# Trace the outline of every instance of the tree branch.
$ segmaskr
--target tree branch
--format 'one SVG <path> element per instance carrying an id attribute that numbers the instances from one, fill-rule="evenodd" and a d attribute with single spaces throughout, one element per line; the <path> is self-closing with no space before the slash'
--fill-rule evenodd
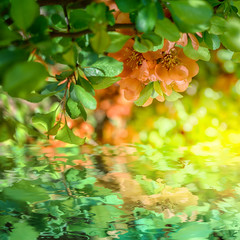
<path id="1" fill-rule="evenodd" d="M 90 29 L 86 29 L 88 30 L 85 30 L 77 32 L 64 32 L 54 31 L 50 32 L 50 37 L 54 38 L 55 37 L 65 37 L 76 38 L 89 33 L 93 33 L 92 32 Z M 135 25 L 133 24 L 116 24 L 113 26 L 109 26 L 107 27 L 107 31 L 115 31 L 117 29 L 125 29 L 129 28 L 131 29 L 135 29 Z"/>

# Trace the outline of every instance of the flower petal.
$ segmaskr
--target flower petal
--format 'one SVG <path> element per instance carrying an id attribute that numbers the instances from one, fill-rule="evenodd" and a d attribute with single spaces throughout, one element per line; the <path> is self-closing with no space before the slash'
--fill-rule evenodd
<path id="1" fill-rule="evenodd" d="M 176 81 L 172 83 L 172 85 L 173 89 L 177 92 L 183 92 L 188 88 L 189 84 L 189 83 L 186 78 L 186 81 L 182 80 L 183 81 Z"/>
<path id="2" fill-rule="evenodd" d="M 170 78 L 168 70 L 160 64 L 158 64 L 155 69 L 155 71 L 160 80 L 164 82 L 169 85 L 173 80 Z"/>
<path id="3" fill-rule="evenodd" d="M 188 34 L 192 42 L 192 45 L 195 50 L 198 50 L 199 46 L 199 43 L 197 39 L 194 35 L 189 33 L 190 34 Z"/>
<path id="4" fill-rule="evenodd" d="M 168 85 L 164 82 L 160 82 L 160 85 L 163 92 L 168 96 L 170 96 L 172 92 L 172 88 L 171 85 Z"/>
<path id="5" fill-rule="evenodd" d="M 176 80 L 183 80 L 187 78 L 189 74 L 189 71 L 187 67 L 183 65 L 176 65 L 175 67 L 169 70 L 169 75 L 171 79 Z"/>

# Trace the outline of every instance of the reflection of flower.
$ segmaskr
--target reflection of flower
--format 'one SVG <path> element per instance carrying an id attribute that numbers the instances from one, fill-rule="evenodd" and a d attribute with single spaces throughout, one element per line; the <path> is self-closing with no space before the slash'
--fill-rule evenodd
<path id="1" fill-rule="evenodd" d="M 119 76 L 121 77 L 120 83 L 120 88 L 123 90 L 125 98 L 130 101 L 134 101 L 138 98 L 141 91 L 150 81 L 159 81 L 163 92 L 168 96 L 172 93 L 172 89 L 178 92 L 184 92 L 194 76 L 198 73 L 199 69 L 198 65 L 195 60 L 190 59 L 184 55 L 183 50 L 174 46 L 174 44 L 166 40 L 165 41 L 163 48 L 155 52 L 151 51 L 144 53 L 137 52 L 133 49 L 134 39 L 129 39 L 122 49 L 115 53 L 111 53 L 108 55 L 122 62 L 124 67 L 122 72 Z M 161 102 L 165 99 L 160 95 L 157 99 Z M 151 104 L 151 97 L 145 105 Z"/>

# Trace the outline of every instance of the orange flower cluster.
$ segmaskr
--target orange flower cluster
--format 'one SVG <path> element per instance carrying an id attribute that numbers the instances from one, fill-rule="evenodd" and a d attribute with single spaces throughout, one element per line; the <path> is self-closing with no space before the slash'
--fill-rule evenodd
<path id="1" fill-rule="evenodd" d="M 130 101 L 135 101 L 138 97 L 144 86 L 153 81 L 159 81 L 162 90 L 167 96 L 171 95 L 172 91 L 181 92 L 185 91 L 194 76 L 198 74 L 199 68 L 195 60 L 193 60 L 185 56 L 182 49 L 174 45 L 176 44 L 165 40 L 163 48 L 154 52 L 152 51 L 141 53 L 138 52 L 133 49 L 134 39 L 129 39 L 122 49 L 115 53 L 111 53 L 108 55 L 122 62 L 124 66 L 123 72 L 119 75 L 121 79 L 119 83 L 126 99 Z M 164 101 L 164 96 L 159 95 L 156 100 Z M 151 97 L 144 106 L 149 105 L 152 101 Z M 179 41 L 179 44 L 185 44 L 186 39 L 183 39 L 183 43 Z"/>

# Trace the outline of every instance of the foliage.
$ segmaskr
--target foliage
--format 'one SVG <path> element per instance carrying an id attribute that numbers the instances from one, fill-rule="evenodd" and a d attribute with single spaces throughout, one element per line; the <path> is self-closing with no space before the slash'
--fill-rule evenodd
<path id="1" fill-rule="evenodd" d="M 131 93 L 137 106 L 149 105 L 153 98 L 163 101 L 174 101 L 181 96 L 176 93 L 186 90 L 191 79 L 198 72 L 196 63 L 194 64 L 195 74 L 182 75 L 184 71 L 192 71 L 190 67 L 194 60 L 210 61 L 210 50 L 217 50 L 221 43 L 225 48 L 234 53 L 232 58 L 237 60 L 239 48 L 239 1 L 202 0 L 196 1 L 114 1 L 85 1 L 25 0 L 21 2 L 17 1 L 3 0 L 0 5 L 0 12 L 2 19 L 0 23 L 1 34 L 0 45 L 0 65 L 1 73 L 0 78 L 2 89 L 13 98 L 20 98 L 35 103 L 41 102 L 50 97 L 52 102 L 57 100 L 54 96 L 60 101 L 57 111 L 61 119 L 56 119 L 55 124 L 51 124 L 51 130 L 47 117 L 49 113 L 42 113 L 41 122 L 49 127 L 44 131 L 48 135 L 59 136 L 58 131 L 64 128 L 65 116 L 75 119 L 80 117 L 86 120 L 88 111 L 96 109 L 95 90 L 107 88 L 119 80 L 126 97 Z M 149 71 L 148 80 L 138 83 L 134 75 L 130 76 L 136 80 L 126 82 L 123 73 L 128 66 L 125 62 L 120 62 L 110 57 L 113 54 L 124 49 L 125 44 L 130 38 L 134 43 L 131 54 L 146 58 L 145 52 L 150 54 L 160 49 L 174 59 L 176 65 L 182 58 L 177 59 L 169 49 L 183 48 L 184 53 L 191 63 L 182 61 L 185 64 L 173 69 L 175 73 L 166 78 L 163 68 L 157 70 L 158 66 L 166 67 L 169 72 L 172 65 L 166 66 L 166 55 L 161 55 L 151 60 L 155 63 L 143 71 Z M 11 138 L 12 133 L 6 126 L 1 141 Z M 83 139 L 73 136 L 74 141 L 66 140 L 78 145 L 84 143 Z M 140 71 L 144 64 L 141 60 L 136 68 Z M 39 114 L 32 119 L 39 122 Z M 167 50 L 166 46 L 168 41 L 170 45 Z M 155 84 L 152 89 L 152 80 Z M 158 87 L 155 83 L 161 83 Z"/>

